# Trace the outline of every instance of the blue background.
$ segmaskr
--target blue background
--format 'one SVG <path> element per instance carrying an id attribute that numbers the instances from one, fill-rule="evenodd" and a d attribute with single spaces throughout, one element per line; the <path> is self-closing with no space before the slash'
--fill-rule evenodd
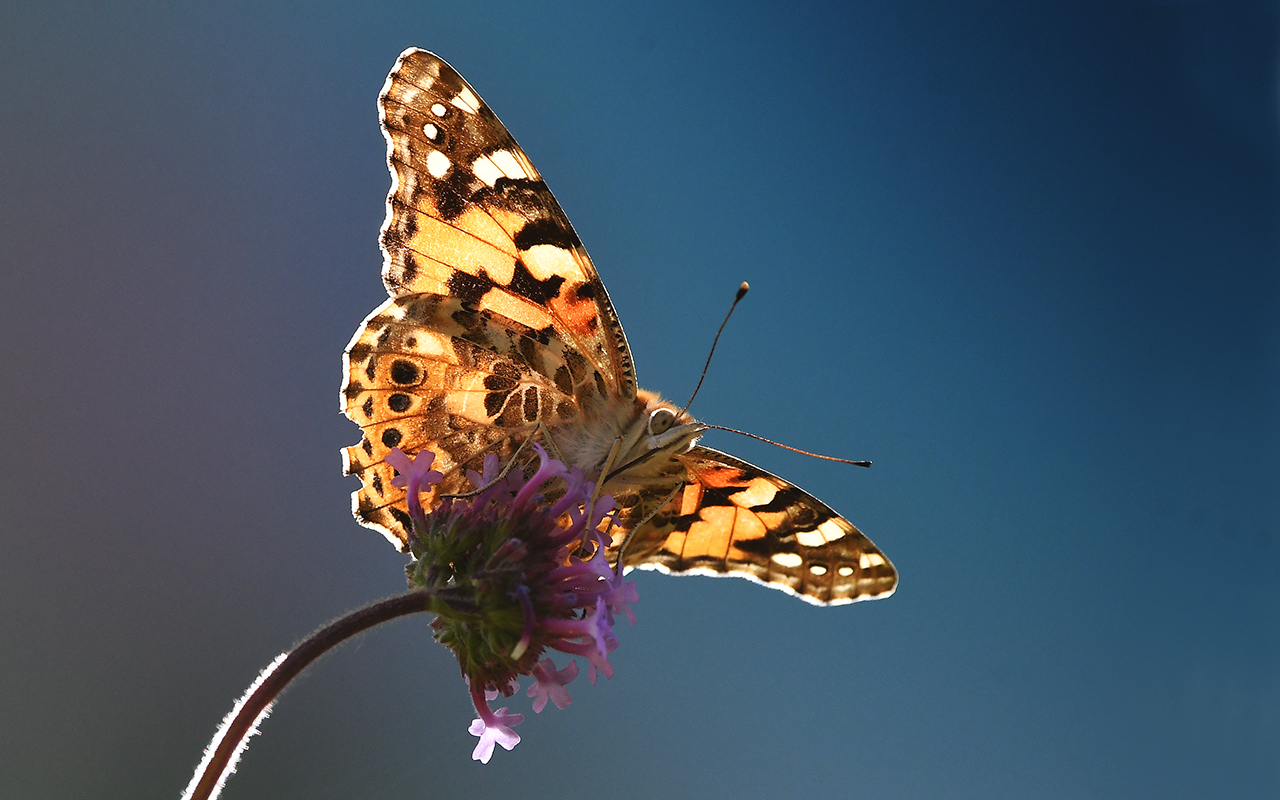
<path id="1" fill-rule="evenodd" d="M 320 662 L 284 698 L 229 784 L 226 798 L 542 797 L 703 798 L 1276 797 L 1280 792 L 1280 58 L 1276 6 L 1122 3 L 1046 11 L 1017 4 L 644 5 L 435 3 L 366 4 L 11 3 L 0 14 L 0 340 L 4 341 L 0 476 L 0 797 L 176 798 L 230 702 L 274 655 L 327 619 L 403 588 L 402 556 L 351 520 L 338 452 L 359 434 L 336 410 L 342 348 L 382 296 L 376 240 L 389 182 L 374 101 L 399 51 L 421 45 L 448 58 L 501 116 L 547 178 L 592 253 L 629 333 L 643 386 L 686 398 L 738 281 L 754 288 L 730 325 L 694 411 L 702 418 L 815 450 L 876 461 L 868 472 L 814 460 L 720 433 L 707 441 L 772 469 L 828 501 L 868 533 L 900 568 L 900 591 L 889 600 L 824 610 L 746 582 L 639 575 L 639 624 L 622 630 L 613 681 L 573 684 L 574 705 L 526 719 L 518 748 L 473 764 L 469 701 L 450 655 L 431 641 L 425 618 L 389 624 Z"/>

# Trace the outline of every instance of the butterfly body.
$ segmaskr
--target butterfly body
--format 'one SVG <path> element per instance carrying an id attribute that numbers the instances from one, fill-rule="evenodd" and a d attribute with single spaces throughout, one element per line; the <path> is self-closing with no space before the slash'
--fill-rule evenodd
<path id="1" fill-rule="evenodd" d="M 371 314 L 354 336 L 344 358 L 343 410 L 365 433 L 360 443 L 344 450 L 346 472 L 363 480 L 352 499 L 355 516 L 403 549 L 410 530 L 403 491 L 390 485 L 394 472 L 383 457 L 394 446 L 412 454 L 430 448 L 445 479 L 423 503 L 470 488 L 464 476 L 493 452 L 505 462 L 533 457 L 523 443 L 534 440 L 614 496 L 620 513 L 610 556 L 630 567 L 685 573 L 741 576 L 784 590 L 816 604 L 837 604 L 890 595 L 896 585 L 896 571 L 879 550 L 849 522 L 809 494 L 756 467 L 696 443 L 706 427 L 655 393 L 639 389 L 625 335 L 602 283 L 571 225 L 528 158 L 478 95 L 448 64 L 426 51 L 411 49 L 401 55 L 378 101 L 393 181 L 381 242 L 386 258 L 382 275 L 391 298 Z"/>

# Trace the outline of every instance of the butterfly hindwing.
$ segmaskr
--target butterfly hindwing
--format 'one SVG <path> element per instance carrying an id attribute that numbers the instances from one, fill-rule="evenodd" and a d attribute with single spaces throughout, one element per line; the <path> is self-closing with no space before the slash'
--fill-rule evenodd
<path id="1" fill-rule="evenodd" d="M 685 483 L 666 506 L 627 544 L 626 566 L 676 573 L 742 576 L 786 591 L 810 602 L 834 605 L 887 596 L 895 590 L 897 579 L 895 568 L 874 544 L 853 525 L 815 497 L 754 465 L 707 447 L 695 446 L 688 454 L 678 457 L 687 472 Z"/>
<path id="2" fill-rule="evenodd" d="M 424 293 L 392 298 L 372 313 L 355 335 L 346 353 L 346 378 L 343 390 L 344 412 L 364 430 L 362 441 L 344 451 L 346 473 L 359 475 L 364 483 L 354 499 L 355 513 L 363 523 L 376 527 L 401 547 L 407 540 L 409 526 L 403 490 L 390 485 L 394 473 L 384 457 L 393 446 L 413 454 L 428 449 L 436 453 L 435 468 L 445 475 L 444 483 L 422 501 L 429 507 L 438 493 L 466 491 L 465 470 L 481 471 L 484 453 L 495 452 L 506 461 L 538 424 L 553 425 L 577 418 L 598 391 L 593 369 L 582 356 L 551 334 L 473 307 L 458 298 Z"/>

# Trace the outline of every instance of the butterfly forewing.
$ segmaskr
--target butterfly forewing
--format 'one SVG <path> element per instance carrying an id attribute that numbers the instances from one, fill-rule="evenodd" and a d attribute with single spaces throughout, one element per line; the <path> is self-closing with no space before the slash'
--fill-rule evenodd
<path id="1" fill-rule="evenodd" d="M 352 338 L 344 359 L 343 411 L 363 429 L 362 441 L 344 450 L 346 472 L 362 478 L 352 502 L 357 519 L 403 548 L 410 532 L 404 492 L 390 485 L 395 472 L 384 460 L 392 446 L 412 454 L 431 450 L 446 479 L 422 502 L 429 506 L 440 494 L 467 490 L 466 470 L 480 471 L 485 454 L 495 453 L 506 463 L 530 437 L 555 449 L 558 439 L 570 464 L 598 479 L 598 458 L 620 432 L 640 426 L 649 393 L 638 393 L 630 352 L 607 293 L 567 218 L 526 155 L 480 97 L 449 65 L 431 53 L 412 48 L 401 55 L 380 96 L 380 115 L 393 179 L 381 241 L 385 256 L 383 278 L 391 298 L 371 314 Z M 891 594 L 897 575 L 884 555 L 850 523 L 810 495 L 761 469 L 714 450 L 695 446 L 683 453 L 652 453 L 642 477 L 625 472 L 607 485 L 620 506 L 613 550 L 614 558 L 627 535 L 625 566 L 672 572 L 743 576 L 821 604 L 839 604 Z"/>
<path id="2" fill-rule="evenodd" d="M 533 165 L 496 116 L 454 69 L 436 56 L 418 49 L 403 53 L 384 86 L 379 105 L 393 183 L 381 239 L 385 255 L 383 278 L 391 295 L 426 292 L 454 296 L 536 329 L 552 328 L 593 364 L 611 392 L 626 396 L 634 394 L 635 382 L 629 349 L 608 296 L 577 234 Z"/>

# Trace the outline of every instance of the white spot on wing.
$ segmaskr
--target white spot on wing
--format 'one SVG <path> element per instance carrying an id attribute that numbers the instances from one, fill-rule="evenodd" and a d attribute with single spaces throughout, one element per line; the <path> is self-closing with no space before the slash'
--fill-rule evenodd
<path id="1" fill-rule="evenodd" d="M 432 150 L 428 155 L 426 164 L 428 173 L 433 177 L 438 179 L 443 177 L 448 171 L 452 165 L 447 156 L 440 151 Z"/>
<path id="2" fill-rule="evenodd" d="M 833 519 L 828 519 L 823 522 L 817 527 L 817 531 L 821 534 L 827 542 L 835 541 L 845 536 L 847 531 Z"/>
<path id="3" fill-rule="evenodd" d="M 427 123 L 423 126 L 423 130 L 427 138 L 433 141 L 438 137 L 438 129 L 433 123 Z"/>
<path id="4" fill-rule="evenodd" d="M 481 156 L 474 161 L 472 165 L 472 169 L 475 175 L 488 186 L 493 187 L 498 179 L 503 176 L 503 172 L 487 157 Z"/>
<path id="5" fill-rule="evenodd" d="M 452 361 L 455 357 L 448 337 L 433 331 L 419 331 L 416 337 L 417 341 L 416 351 L 429 357 L 442 358 Z"/>
<path id="6" fill-rule="evenodd" d="M 524 253 L 522 260 L 535 279 L 542 280 L 555 276 L 561 276 L 572 282 L 583 282 L 586 278 L 581 268 L 574 259 L 572 252 L 551 244 L 540 244 L 532 247 Z"/>
<path id="7" fill-rule="evenodd" d="M 796 537 L 800 544 L 807 547 L 820 547 L 837 540 L 847 535 L 847 531 L 834 519 L 827 519 L 812 530 L 797 532 Z"/>
<path id="8" fill-rule="evenodd" d="M 808 531 L 800 531 L 796 533 L 796 539 L 799 544 L 806 547 L 820 547 L 827 543 L 820 530 L 810 530 Z"/>
<path id="9" fill-rule="evenodd" d="M 507 177 L 513 179 L 524 179 L 530 177 L 512 153 L 510 150 L 500 150 L 490 154 L 489 157 L 496 167 Z"/>
<path id="10" fill-rule="evenodd" d="M 841 567 L 837 570 L 837 574 L 841 577 L 848 577 L 852 575 L 854 571 L 851 567 L 843 566 L 845 567 Z"/>
<path id="11" fill-rule="evenodd" d="M 781 566 L 788 568 L 794 568 L 799 566 L 802 562 L 801 556 L 795 553 L 775 553 L 770 557 L 773 561 Z"/>
<path id="12" fill-rule="evenodd" d="M 512 153 L 508 150 L 500 150 L 486 156 L 480 156 L 472 164 L 473 172 L 484 182 L 491 187 L 495 186 L 497 180 L 502 177 L 513 179 L 525 179 L 530 177 L 526 171 Z"/>
<path id="13" fill-rule="evenodd" d="M 469 113 L 475 113 L 479 110 L 480 102 L 478 98 L 467 87 L 463 87 L 460 93 L 451 100 L 451 104 Z"/>
<path id="14" fill-rule="evenodd" d="M 873 566 L 879 566 L 886 563 L 884 557 L 877 553 L 864 553 L 860 555 L 859 564 L 862 569 L 866 569 Z"/>
<path id="15" fill-rule="evenodd" d="M 825 566 L 818 564 L 814 564 L 809 567 L 811 574 L 820 576 L 826 574 L 827 570 Z"/>
<path id="16" fill-rule="evenodd" d="M 750 508 L 766 505 L 772 502 L 778 493 L 778 487 L 768 480 L 761 478 L 753 478 L 741 491 L 735 492 L 733 499 L 735 503 Z"/>
<path id="17" fill-rule="evenodd" d="M 442 104 L 436 103 L 431 106 L 431 113 L 438 117 L 443 117 L 448 109 Z"/>

